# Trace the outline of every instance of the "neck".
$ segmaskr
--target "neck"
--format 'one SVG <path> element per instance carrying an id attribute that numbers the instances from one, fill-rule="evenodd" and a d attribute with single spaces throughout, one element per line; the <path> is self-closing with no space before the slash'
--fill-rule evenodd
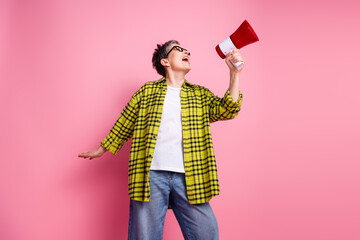
<path id="1" fill-rule="evenodd" d="M 185 74 L 179 73 L 178 74 L 174 73 L 167 73 L 166 77 L 167 83 L 167 85 L 172 86 L 170 87 L 180 88 L 182 87 L 185 80 L 185 78 L 184 80 Z"/>

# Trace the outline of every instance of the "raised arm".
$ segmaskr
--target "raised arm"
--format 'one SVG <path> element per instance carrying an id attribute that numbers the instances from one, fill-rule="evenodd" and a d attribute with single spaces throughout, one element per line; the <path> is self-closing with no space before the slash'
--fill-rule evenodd
<path id="1" fill-rule="evenodd" d="M 234 101 L 238 101 L 239 91 L 239 87 L 240 73 L 244 67 L 244 63 L 240 68 L 236 68 L 230 61 L 230 60 L 234 62 L 235 63 L 240 61 L 244 62 L 244 61 L 240 54 L 238 49 L 236 49 L 231 52 L 227 54 L 225 61 L 229 68 L 230 72 L 230 78 L 229 91 L 231 96 Z"/>

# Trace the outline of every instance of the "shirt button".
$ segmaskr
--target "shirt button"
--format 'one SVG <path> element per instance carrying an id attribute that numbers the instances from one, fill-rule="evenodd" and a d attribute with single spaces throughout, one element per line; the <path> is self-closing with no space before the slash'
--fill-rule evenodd
<path id="1" fill-rule="evenodd" d="M 156 135 L 153 135 L 154 140 L 156 137 Z"/>

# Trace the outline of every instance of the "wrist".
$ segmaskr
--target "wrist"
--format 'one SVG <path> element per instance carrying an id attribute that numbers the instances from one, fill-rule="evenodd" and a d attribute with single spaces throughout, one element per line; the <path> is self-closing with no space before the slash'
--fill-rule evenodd
<path id="1" fill-rule="evenodd" d="M 235 83 L 239 82 L 240 76 L 240 72 L 231 71 L 230 74 L 230 81 L 231 83 Z"/>
<path id="2" fill-rule="evenodd" d="M 103 153 L 107 151 L 107 149 L 101 145 L 100 145 L 98 149 L 98 151 L 99 151 Z"/>
<path id="3" fill-rule="evenodd" d="M 230 70 L 230 76 L 239 77 L 241 72 L 241 70 L 237 69 L 233 70 Z"/>

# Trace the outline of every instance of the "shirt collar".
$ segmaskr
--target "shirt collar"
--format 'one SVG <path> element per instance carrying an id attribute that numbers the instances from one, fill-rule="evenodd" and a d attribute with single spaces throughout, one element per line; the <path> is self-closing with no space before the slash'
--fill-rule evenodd
<path id="1" fill-rule="evenodd" d="M 192 86 L 191 82 L 190 84 L 186 79 L 184 79 L 184 83 L 182 87 L 184 88 L 188 88 Z M 161 78 L 159 81 L 162 85 L 164 88 L 167 84 L 167 82 L 165 77 Z"/>

